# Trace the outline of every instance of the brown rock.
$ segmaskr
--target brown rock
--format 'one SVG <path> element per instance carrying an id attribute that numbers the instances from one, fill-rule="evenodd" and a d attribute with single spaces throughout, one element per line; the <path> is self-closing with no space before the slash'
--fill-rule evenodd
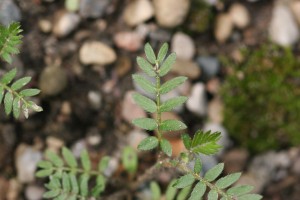
<path id="1" fill-rule="evenodd" d="M 152 4 L 149 0 L 134 0 L 129 3 L 125 9 L 123 16 L 126 23 L 127 24 L 130 26 L 135 26 L 151 18 L 154 14 L 154 10 Z"/>
<path id="2" fill-rule="evenodd" d="M 114 41 L 117 47 L 124 49 L 131 52 L 134 52 L 140 49 L 142 45 L 143 41 L 143 39 L 138 33 L 134 32 L 118 32 L 114 37 Z"/>
<path id="3" fill-rule="evenodd" d="M 215 38 L 216 38 L 218 42 L 223 43 L 229 38 L 232 32 L 233 28 L 233 23 L 230 15 L 228 14 L 222 13 L 217 16 L 215 28 L 214 32 Z"/>
<path id="4" fill-rule="evenodd" d="M 246 165 L 247 160 L 249 156 L 249 154 L 247 150 L 243 149 L 233 149 L 228 152 L 223 156 L 223 160 L 225 164 L 225 172 L 226 174 L 243 171 L 243 170 Z"/>
<path id="5" fill-rule="evenodd" d="M 132 120 L 138 118 L 146 117 L 146 114 L 144 110 L 136 104 L 135 103 L 132 97 L 132 94 L 135 92 L 133 91 L 129 91 L 125 94 L 124 99 L 122 105 L 122 110 L 121 114 L 124 120 L 128 122 L 128 123 L 132 123 Z"/>
<path id="6" fill-rule="evenodd" d="M 199 77 L 201 73 L 199 66 L 194 62 L 186 60 L 177 59 L 171 70 L 173 72 L 180 75 L 185 76 L 186 76 L 191 79 L 195 79 Z"/>

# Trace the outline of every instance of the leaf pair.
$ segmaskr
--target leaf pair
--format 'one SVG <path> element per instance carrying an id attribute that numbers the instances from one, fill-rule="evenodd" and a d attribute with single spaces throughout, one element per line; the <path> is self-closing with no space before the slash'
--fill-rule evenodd
<path id="1" fill-rule="evenodd" d="M 154 136 L 150 136 L 141 141 L 139 145 L 138 144 L 138 149 L 141 150 L 145 151 L 154 149 L 154 148 L 158 147 L 159 144 L 161 149 L 166 155 L 171 156 L 172 154 L 172 147 L 169 141 L 165 139 L 161 139 L 160 141 L 155 137 Z"/>

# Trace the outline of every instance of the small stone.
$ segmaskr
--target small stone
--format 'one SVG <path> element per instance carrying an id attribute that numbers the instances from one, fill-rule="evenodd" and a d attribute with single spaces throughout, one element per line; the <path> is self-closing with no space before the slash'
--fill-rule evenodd
<path id="1" fill-rule="evenodd" d="M 52 151 L 58 153 L 59 153 L 60 149 L 65 145 L 63 140 L 60 139 L 52 136 L 48 136 L 46 140 L 47 148 Z"/>
<path id="2" fill-rule="evenodd" d="M 43 95 L 52 96 L 58 95 L 60 93 L 66 88 L 68 80 L 67 79 L 67 75 L 64 69 L 59 66 L 47 66 L 42 72 L 39 79 L 39 87 L 41 90 Z"/>
<path id="3" fill-rule="evenodd" d="M 140 142 L 144 139 L 148 137 L 148 134 L 145 132 L 141 130 L 135 129 L 136 130 L 132 130 L 127 136 L 127 141 L 130 146 L 137 150 L 137 148 Z"/>
<path id="4" fill-rule="evenodd" d="M 221 87 L 220 79 L 218 78 L 213 78 L 209 80 L 206 85 L 206 88 L 208 92 L 214 95 L 217 95 L 218 94 Z"/>
<path id="5" fill-rule="evenodd" d="M 200 66 L 203 74 L 207 79 L 209 79 L 215 76 L 219 73 L 220 69 L 220 64 L 217 58 L 210 56 L 202 56 L 198 58 L 197 57 L 197 62 Z"/>
<path id="6" fill-rule="evenodd" d="M 39 200 L 43 199 L 43 194 L 45 191 L 46 190 L 42 187 L 37 186 L 33 185 L 30 185 L 26 187 L 25 192 L 26 199 L 31 200 Z"/>
<path id="7" fill-rule="evenodd" d="M 9 182 L 9 183 L 8 189 L 6 193 L 6 198 L 4 199 L 10 200 L 14 200 L 19 199 L 22 187 L 22 184 L 18 181 L 20 180 L 15 179 L 11 179 Z"/>
<path id="8" fill-rule="evenodd" d="M 132 120 L 138 118 L 146 117 L 146 114 L 144 110 L 136 104 L 135 103 L 132 97 L 132 94 L 135 92 L 133 91 L 127 91 L 124 97 L 124 99 L 122 105 L 122 110 L 121 114 L 124 120 L 128 122 L 128 123 L 132 123 Z"/>
<path id="9" fill-rule="evenodd" d="M 21 12 L 17 5 L 11 0 L 1 0 L 0 3 L 0 24 L 2 24 L 6 26 L 13 22 L 20 21 L 21 21 Z"/>
<path id="10" fill-rule="evenodd" d="M 51 32 L 52 28 L 52 24 L 51 21 L 50 21 L 46 19 L 42 19 L 38 21 L 38 25 L 41 31 L 45 33 L 47 33 Z"/>
<path id="11" fill-rule="evenodd" d="M 187 76 L 189 78 L 193 80 L 199 78 L 201 71 L 197 64 L 197 63 L 191 61 L 185 60 L 177 59 L 172 68 L 171 71 L 175 73 L 183 76 Z"/>
<path id="12" fill-rule="evenodd" d="M 153 17 L 154 13 L 154 10 L 152 4 L 149 0 L 133 0 L 135 1 L 131 1 L 126 7 L 123 14 L 124 19 L 127 25 L 131 26 L 135 26 Z"/>
<path id="13" fill-rule="evenodd" d="M 300 25 L 300 1 L 293 1 L 290 3 L 290 7 L 293 12 L 294 15 L 299 25 Z"/>
<path id="14" fill-rule="evenodd" d="M 88 100 L 91 107 L 96 110 L 99 110 L 101 106 L 102 101 L 102 97 L 100 93 L 101 92 L 95 91 L 89 91 L 87 97 L 88 95 Z"/>
<path id="15" fill-rule="evenodd" d="M 245 149 L 234 149 L 224 154 L 223 159 L 224 164 L 225 162 L 225 174 L 231 174 L 231 173 L 243 171 L 247 163 L 247 162 L 249 155 L 248 151 Z"/>
<path id="16" fill-rule="evenodd" d="M 126 31 L 128 32 L 121 32 L 117 33 L 114 37 L 114 41 L 117 47 L 118 47 L 125 50 L 132 52 L 134 52 L 138 50 L 142 47 L 143 41 L 143 39 L 138 33 L 134 32 L 130 32 Z"/>
<path id="17" fill-rule="evenodd" d="M 82 17 L 85 18 L 98 18 L 104 15 L 107 8 L 109 6 L 110 0 L 80 0 L 79 12 Z"/>
<path id="18" fill-rule="evenodd" d="M 222 13 L 217 16 L 215 28 L 214 33 L 215 37 L 219 43 L 224 43 L 230 36 L 232 32 L 233 28 L 233 23 L 229 14 Z"/>
<path id="19" fill-rule="evenodd" d="M 0 199 L 5 199 L 6 197 L 6 192 L 7 192 L 9 187 L 9 183 L 7 179 L 1 176 L 0 179 Z"/>
<path id="20" fill-rule="evenodd" d="M 187 101 L 186 106 L 189 111 L 194 113 L 200 116 L 204 116 L 206 114 L 207 110 L 207 101 L 206 96 L 205 85 L 202 83 L 196 83 L 192 88 L 192 90 L 188 100 Z"/>
<path id="21" fill-rule="evenodd" d="M 292 170 L 291 168 L 292 173 L 293 173 L 299 176 L 300 174 L 300 157 L 298 157 L 292 166 Z"/>
<path id="22" fill-rule="evenodd" d="M 16 152 L 15 158 L 15 162 L 17 173 L 18 180 L 22 183 L 29 183 L 35 180 L 35 172 L 37 167 L 37 163 L 42 160 L 42 153 L 32 147 L 25 144 L 20 144 L 17 149 Z"/>
<path id="23" fill-rule="evenodd" d="M 79 57 L 81 62 L 86 65 L 94 64 L 103 65 L 107 65 L 113 63 L 116 59 L 116 54 L 114 50 L 112 48 L 101 42 L 95 41 L 88 41 L 90 42 L 85 42 L 80 49 L 79 53 Z"/>
<path id="24" fill-rule="evenodd" d="M 239 3 L 235 3 L 230 7 L 229 14 L 234 25 L 239 28 L 242 29 L 248 26 L 250 22 L 250 16 L 248 11 L 246 7 L 243 5 Z"/>
<path id="25" fill-rule="evenodd" d="M 126 75 L 130 70 L 132 67 L 132 63 L 130 59 L 126 56 L 118 56 L 118 58 L 115 66 L 117 75 L 120 77 L 122 77 Z"/>
<path id="26" fill-rule="evenodd" d="M 195 53 L 195 45 L 191 37 L 181 32 L 177 32 L 173 37 L 171 45 L 172 47 L 172 52 L 175 52 L 178 59 L 189 60 L 191 60 L 193 57 Z"/>
<path id="27" fill-rule="evenodd" d="M 88 131 L 86 139 L 88 145 L 92 146 L 96 146 L 100 144 L 102 140 L 102 138 L 97 128 L 92 128 Z"/>
<path id="28" fill-rule="evenodd" d="M 170 138 L 172 139 L 168 139 L 172 147 L 172 156 L 174 157 L 176 157 L 180 156 L 181 153 L 185 151 L 186 151 L 186 149 L 184 145 L 182 140 L 179 138 Z"/>
<path id="29" fill-rule="evenodd" d="M 299 37 L 299 30 L 297 24 L 297 23 L 291 12 L 290 8 L 286 5 L 282 3 L 276 3 L 274 8 L 273 11 L 272 19 L 271 20 L 269 29 L 269 33 L 271 40 L 278 44 L 282 46 L 289 46 L 293 44 L 298 41 Z"/>
<path id="30" fill-rule="evenodd" d="M 80 17 L 76 14 L 72 12 L 63 12 L 58 14 L 53 26 L 53 31 L 54 35 L 58 37 L 62 37 L 66 36 L 76 29 L 78 26 L 80 22 Z"/>
<path id="31" fill-rule="evenodd" d="M 66 115 L 70 115 L 72 112 L 72 110 L 71 105 L 69 101 L 66 101 L 62 102 L 61 108 L 61 112 L 62 114 L 68 116 Z"/>
<path id="32" fill-rule="evenodd" d="M 190 7 L 190 1 L 188 0 L 177 0 L 175 4 L 173 0 L 154 0 L 153 3 L 155 9 L 155 13 L 156 19 L 159 25 L 163 27 L 167 27 L 170 28 L 180 25 L 184 20 L 185 19 Z"/>
<path id="33" fill-rule="evenodd" d="M 214 98 L 213 100 L 209 102 L 208 107 L 208 113 L 207 111 L 209 121 L 215 123 L 219 123 L 220 125 L 223 121 L 223 106 L 222 101 L 218 98 Z"/>

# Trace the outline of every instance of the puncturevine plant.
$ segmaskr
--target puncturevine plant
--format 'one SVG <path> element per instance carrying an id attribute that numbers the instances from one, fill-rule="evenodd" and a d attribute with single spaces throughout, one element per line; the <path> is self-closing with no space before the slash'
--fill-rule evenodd
<path id="1" fill-rule="evenodd" d="M 17 70 L 14 68 L 2 76 L 0 80 L 0 104 L 3 102 L 6 114 L 8 115 L 12 112 L 14 117 L 17 119 L 20 115 L 21 110 L 26 118 L 28 118 L 29 109 L 33 109 L 34 111 L 38 112 L 42 111 L 42 108 L 32 101 L 27 99 L 40 93 L 40 90 L 31 88 L 22 88 L 27 85 L 31 81 L 31 77 L 24 77 L 14 81 L 13 80 L 16 76 Z M 11 63 L 12 61 L 11 55 L 19 53 L 18 46 L 21 42 L 22 35 L 20 35 L 21 31 L 19 23 L 13 23 L 7 27 L 0 25 L 0 58 L 6 62 Z"/>
<path id="2" fill-rule="evenodd" d="M 183 96 L 175 97 L 162 103 L 161 95 L 169 92 L 184 82 L 187 78 L 182 76 L 174 78 L 162 84 L 162 77 L 168 74 L 176 58 L 175 52 L 167 56 L 168 48 L 168 44 L 163 44 L 156 56 L 151 46 L 146 43 L 145 48 L 146 59 L 138 56 L 137 61 L 140 68 L 145 72 L 146 76 L 155 77 L 156 82 L 154 85 L 142 75 L 134 74 L 133 79 L 144 91 L 155 95 L 155 101 L 136 92 L 133 96 L 134 101 L 146 111 L 150 113 L 156 113 L 155 118 L 140 118 L 133 120 L 133 124 L 140 128 L 154 132 L 155 136 L 150 136 L 140 142 L 138 149 L 142 151 L 156 150 L 157 154 L 157 162 L 131 183 L 127 183 L 122 186 L 125 190 L 132 191 L 136 191 L 143 182 L 151 181 L 151 176 L 157 170 L 164 168 L 171 168 L 179 170 L 183 175 L 172 182 L 169 186 L 166 192 L 166 199 L 171 200 L 175 198 L 177 190 L 181 189 L 180 193 L 176 197 L 180 199 L 198 200 L 201 199 L 216 200 L 220 199 L 225 200 L 258 200 L 262 198 L 259 194 L 248 194 L 254 187 L 246 185 L 240 185 L 232 186 L 240 177 L 242 173 L 235 173 L 220 177 L 224 167 L 223 162 L 217 165 L 202 175 L 202 164 L 199 154 L 211 155 L 217 153 L 221 146 L 217 144 L 221 136 L 219 132 L 204 132 L 200 130 L 191 137 L 187 134 L 182 134 L 182 139 L 186 149 L 179 157 L 172 157 L 172 147 L 168 140 L 164 138 L 164 134 L 169 131 L 173 131 L 182 130 L 187 128 L 183 122 L 176 120 L 162 120 L 161 116 L 163 112 L 169 111 L 185 102 L 187 98 Z M 39 170 L 36 175 L 39 177 L 49 177 L 50 182 L 46 184 L 47 191 L 44 195 L 44 198 L 53 198 L 58 200 L 67 199 L 79 199 L 84 200 L 92 197 L 99 198 L 104 191 L 107 184 L 113 181 L 104 173 L 109 164 L 109 158 L 105 157 L 100 160 L 97 169 L 92 169 L 91 163 L 87 151 L 83 151 L 80 157 L 80 162 L 78 163 L 75 157 L 65 146 L 62 150 L 62 156 L 56 154 L 49 151 L 45 152 L 47 160 L 39 162 Z M 137 167 L 137 156 L 134 156 L 134 150 L 129 148 L 124 150 L 122 156 L 123 165 L 129 174 L 135 174 Z M 156 182 L 151 182 L 152 199 L 156 200 L 160 198 L 161 194 L 159 186 Z M 190 167 L 190 163 L 194 163 L 193 167 Z"/>

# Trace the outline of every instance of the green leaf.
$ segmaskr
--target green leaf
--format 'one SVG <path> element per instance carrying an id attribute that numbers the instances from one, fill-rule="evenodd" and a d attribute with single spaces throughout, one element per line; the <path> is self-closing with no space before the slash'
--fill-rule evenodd
<path id="1" fill-rule="evenodd" d="M 139 57 L 137 57 L 137 62 L 140 68 L 147 74 L 152 77 L 156 76 L 156 74 L 152 65 L 147 61 L 143 58 Z"/>
<path id="2" fill-rule="evenodd" d="M 197 175 L 198 174 L 201 172 L 202 168 L 202 164 L 200 158 L 196 158 L 195 160 L 194 171 Z"/>
<path id="3" fill-rule="evenodd" d="M 16 97 L 13 101 L 13 117 L 14 115 L 15 119 L 18 119 L 20 115 L 20 111 L 21 107 L 20 97 Z"/>
<path id="4" fill-rule="evenodd" d="M 64 163 L 62 159 L 56 154 L 49 150 L 46 151 L 46 156 L 49 160 L 51 162 L 56 166 L 59 167 L 63 167 Z"/>
<path id="5" fill-rule="evenodd" d="M 217 191 L 213 190 L 211 190 L 208 194 L 207 198 L 208 196 L 208 200 L 218 200 L 218 195 Z"/>
<path id="6" fill-rule="evenodd" d="M 65 7 L 68 11 L 73 12 L 77 11 L 79 8 L 79 1 L 81 0 L 65 0 Z"/>
<path id="7" fill-rule="evenodd" d="M 182 189 L 179 193 L 176 199 L 177 200 L 186 200 L 189 194 L 190 194 L 191 188 L 192 185 L 191 185 L 187 187 Z"/>
<path id="8" fill-rule="evenodd" d="M 11 92 L 7 92 L 5 95 L 4 100 L 5 113 L 8 115 L 11 113 L 13 104 L 13 96 Z"/>
<path id="9" fill-rule="evenodd" d="M 152 196 L 152 198 L 150 199 L 155 200 L 160 200 L 161 196 L 161 191 L 159 185 L 158 186 L 157 182 L 153 181 L 152 180 L 150 184 L 150 188 Z"/>
<path id="10" fill-rule="evenodd" d="M 160 130 L 165 131 L 174 131 L 186 129 L 187 127 L 184 123 L 178 120 L 174 120 L 168 119 L 170 120 L 165 120 L 161 123 Z"/>
<path id="11" fill-rule="evenodd" d="M 158 54 L 157 59 L 159 63 L 162 63 L 168 51 L 168 44 L 166 43 L 164 43 L 161 47 Z"/>
<path id="12" fill-rule="evenodd" d="M 125 147 L 122 152 L 122 163 L 126 171 L 132 174 L 134 174 L 136 172 L 138 164 L 138 158 L 135 149 L 131 148 L 133 147 L 127 146 L 129 147 Z"/>
<path id="13" fill-rule="evenodd" d="M 170 157 L 172 154 L 172 147 L 169 141 L 165 139 L 162 139 L 160 142 L 160 146 L 162 150 L 166 155 Z"/>
<path id="14" fill-rule="evenodd" d="M 212 168 L 208 171 L 207 172 L 204 177 L 206 180 L 210 182 L 215 180 L 222 172 L 224 168 L 224 163 L 221 163 L 217 165 Z"/>
<path id="15" fill-rule="evenodd" d="M 39 161 L 37 165 L 39 168 L 46 169 L 52 168 L 53 166 L 51 162 L 42 160 L 43 161 Z"/>
<path id="16" fill-rule="evenodd" d="M 82 197 L 87 197 L 89 194 L 88 186 L 88 182 L 90 177 L 86 174 L 82 174 L 80 177 L 80 182 L 79 186 L 80 190 L 80 195 L 84 196 Z"/>
<path id="17" fill-rule="evenodd" d="M 135 125 L 146 130 L 153 130 L 157 128 L 157 124 L 155 120 L 150 118 L 137 118 L 139 119 L 135 119 L 131 122 Z"/>
<path id="18" fill-rule="evenodd" d="M 224 189 L 228 187 L 234 183 L 240 178 L 241 174 L 242 173 L 234 173 L 229 175 L 228 175 L 220 179 L 216 182 L 216 186 L 220 188 L 220 189 Z"/>
<path id="19" fill-rule="evenodd" d="M 187 80 L 187 77 L 181 76 L 174 78 L 168 81 L 161 86 L 160 91 L 161 94 L 164 94 L 169 92 L 175 88 L 183 83 Z"/>
<path id="20" fill-rule="evenodd" d="M 4 74 L 1 80 L 1 83 L 6 85 L 10 83 L 15 77 L 17 72 L 16 68 L 13 69 L 8 72 L 9 73 Z"/>
<path id="21" fill-rule="evenodd" d="M 58 189 L 62 188 L 61 187 L 60 179 L 54 176 L 51 176 L 50 178 L 50 182 L 47 184 L 45 184 L 46 188 L 50 189 L 51 190 Z"/>
<path id="22" fill-rule="evenodd" d="M 62 186 L 63 190 L 69 192 L 71 189 L 70 181 L 69 176 L 65 173 L 63 173 L 62 178 Z"/>
<path id="23" fill-rule="evenodd" d="M 43 111 L 43 108 L 39 106 L 35 103 L 36 102 L 31 101 L 26 102 L 28 103 L 29 107 L 33 109 L 34 111 L 39 112 Z"/>
<path id="24" fill-rule="evenodd" d="M 189 135 L 185 133 L 186 134 L 182 134 L 181 137 L 183 141 L 185 147 L 188 151 L 190 149 L 192 141 L 190 136 Z"/>
<path id="25" fill-rule="evenodd" d="M 0 85 L 0 103 L 1 105 L 4 95 L 4 90 L 3 86 Z"/>
<path id="26" fill-rule="evenodd" d="M 241 196 L 237 199 L 240 200 L 258 200 L 262 199 L 262 196 L 257 194 L 248 194 Z"/>
<path id="27" fill-rule="evenodd" d="M 251 189 L 252 191 L 254 187 L 249 185 L 242 185 L 240 186 L 236 186 L 228 189 L 226 193 L 229 195 L 234 196 L 232 195 L 236 196 L 240 196 L 245 194 L 251 191 Z"/>
<path id="28" fill-rule="evenodd" d="M 20 79 L 13 83 L 11 87 L 12 90 L 17 90 L 23 87 L 31 81 L 31 77 L 24 77 Z"/>
<path id="29" fill-rule="evenodd" d="M 176 58 L 176 54 L 175 53 L 171 53 L 166 59 L 163 63 L 161 67 L 160 68 L 159 72 L 159 76 L 161 76 L 161 77 L 167 74 L 170 70 L 172 66 L 175 62 Z"/>
<path id="30" fill-rule="evenodd" d="M 194 153 L 202 153 L 207 155 L 211 155 L 217 153 L 222 146 L 216 143 L 220 140 L 221 137 L 221 133 L 220 132 L 216 132 L 212 133 L 209 131 L 205 132 L 205 133 L 202 131 L 197 131 L 192 141 L 191 150 Z"/>
<path id="31" fill-rule="evenodd" d="M 64 147 L 62 149 L 62 154 L 64 159 L 68 165 L 69 166 L 72 168 L 77 168 L 78 164 L 77 166 L 77 162 L 75 156 L 73 154 L 68 148 Z"/>
<path id="32" fill-rule="evenodd" d="M 158 139 L 156 137 L 152 136 L 148 137 L 142 140 L 138 146 L 139 151 L 140 150 L 145 150 L 143 151 L 150 150 L 151 150 L 157 147 L 159 142 L 158 143 Z"/>
<path id="33" fill-rule="evenodd" d="M 72 193 L 77 194 L 79 193 L 79 188 L 77 179 L 75 175 L 76 174 L 70 173 L 69 176 L 70 181 L 72 190 L 71 189 Z"/>
<path id="34" fill-rule="evenodd" d="M 38 89 L 25 89 L 21 91 L 20 94 L 21 96 L 28 97 L 34 96 L 40 93 L 40 90 Z"/>
<path id="35" fill-rule="evenodd" d="M 144 90 L 147 92 L 154 94 L 156 93 L 156 89 L 154 85 L 149 81 L 142 76 L 142 75 L 135 74 L 133 75 L 132 76 L 133 80 L 135 81 L 137 85 L 138 85 Z"/>
<path id="36" fill-rule="evenodd" d="M 82 165 L 84 170 L 86 171 L 90 171 L 91 169 L 91 164 L 88 152 L 86 151 L 88 150 L 84 150 L 82 151 L 80 156 Z"/>
<path id="37" fill-rule="evenodd" d="M 53 171 L 53 168 L 49 168 L 51 169 L 46 169 L 40 170 L 35 174 L 36 176 L 42 178 L 43 177 L 47 177 L 51 175 L 52 175 Z"/>
<path id="38" fill-rule="evenodd" d="M 178 188 L 184 188 L 189 186 L 192 185 L 195 180 L 194 176 L 192 174 L 188 174 L 183 176 L 182 176 L 178 179 L 177 180 L 173 186 L 173 187 Z"/>
<path id="39" fill-rule="evenodd" d="M 104 176 L 102 175 L 98 175 L 96 180 L 96 184 L 95 186 L 92 190 L 92 192 L 91 192 L 93 197 L 99 197 L 99 196 L 105 189 L 106 180 Z"/>
<path id="40" fill-rule="evenodd" d="M 152 48 L 149 43 L 146 43 L 144 49 L 145 53 L 147 58 L 150 63 L 155 64 L 156 62 L 156 57 L 154 52 Z"/>
<path id="41" fill-rule="evenodd" d="M 168 100 L 163 103 L 160 107 L 161 112 L 167 112 L 172 110 L 176 107 L 179 106 L 185 102 L 188 98 L 184 96 L 178 96 L 180 97 L 176 97 Z"/>
<path id="42" fill-rule="evenodd" d="M 141 107 L 148 112 L 152 113 L 156 112 L 157 107 L 156 106 L 155 102 L 152 100 L 138 93 L 134 93 L 133 96 L 134 101 Z"/>
<path id="43" fill-rule="evenodd" d="M 60 190 L 58 189 L 56 190 L 48 191 L 43 194 L 43 198 L 49 199 L 52 198 L 56 197 L 60 194 Z"/>
<path id="44" fill-rule="evenodd" d="M 66 200 L 68 195 L 69 194 L 63 193 L 62 193 L 57 197 L 56 196 L 55 200 Z"/>
<path id="45" fill-rule="evenodd" d="M 103 173 L 107 168 L 109 164 L 110 157 L 108 156 L 104 156 L 100 161 L 98 165 L 98 170 Z"/>
<path id="46" fill-rule="evenodd" d="M 175 197 L 177 192 L 177 189 L 172 186 L 175 184 L 176 180 L 172 180 L 169 184 L 166 191 L 165 196 L 166 196 L 166 200 L 174 200 Z"/>
<path id="47" fill-rule="evenodd" d="M 197 200 L 201 199 L 201 198 L 204 194 L 206 190 L 206 186 L 203 182 L 199 181 L 195 186 L 193 190 L 189 199 L 190 200 Z"/>

